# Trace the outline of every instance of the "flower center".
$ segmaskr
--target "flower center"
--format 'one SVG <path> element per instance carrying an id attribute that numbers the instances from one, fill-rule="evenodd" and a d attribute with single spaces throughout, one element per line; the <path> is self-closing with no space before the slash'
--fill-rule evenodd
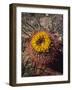
<path id="1" fill-rule="evenodd" d="M 39 38 L 41 39 L 38 39 L 37 43 L 36 41 L 37 45 L 40 45 L 45 42 L 44 38 Z"/>
<path id="2" fill-rule="evenodd" d="M 38 32 L 35 34 L 34 35 L 32 38 L 31 43 L 31 45 L 34 50 L 38 52 L 44 52 L 49 49 L 51 42 L 50 36 L 49 36 L 47 32 L 43 31 L 39 31 L 41 32 Z"/>

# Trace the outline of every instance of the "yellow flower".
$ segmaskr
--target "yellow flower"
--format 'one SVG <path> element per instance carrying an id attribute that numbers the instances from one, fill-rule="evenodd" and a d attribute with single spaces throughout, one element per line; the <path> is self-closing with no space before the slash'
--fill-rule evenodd
<path id="1" fill-rule="evenodd" d="M 39 31 L 41 32 L 37 32 L 32 38 L 31 43 L 33 49 L 38 52 L 44 52 L 49 49 L 51 42 L 50 36 L 48 35 L 49 34 L 44 31 Z"/>

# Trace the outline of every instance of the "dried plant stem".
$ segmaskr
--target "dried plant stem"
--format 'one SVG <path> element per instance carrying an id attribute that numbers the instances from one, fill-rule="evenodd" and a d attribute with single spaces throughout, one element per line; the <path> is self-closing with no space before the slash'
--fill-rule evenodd
<path id="1" fill-rule="evenodd" d="M 27 22 L 24 23 L 29 26 L 34 30 L 35 30 L 35 27 L 30 24 Z"/>
<path id="2" fill-rule="evenodd" d="M 24 34 L 25 34 L 30 37 L 31 35 L 28 34 L 28 33 L 23 30 L 22 30 Z"/>
<path id="3" fill-rule="evenodd" d="M 32 31 L 31 29 L 28 29 L 23 26 L 22 28 L 26 30 L 27 31 L 33 32 Z"/>

